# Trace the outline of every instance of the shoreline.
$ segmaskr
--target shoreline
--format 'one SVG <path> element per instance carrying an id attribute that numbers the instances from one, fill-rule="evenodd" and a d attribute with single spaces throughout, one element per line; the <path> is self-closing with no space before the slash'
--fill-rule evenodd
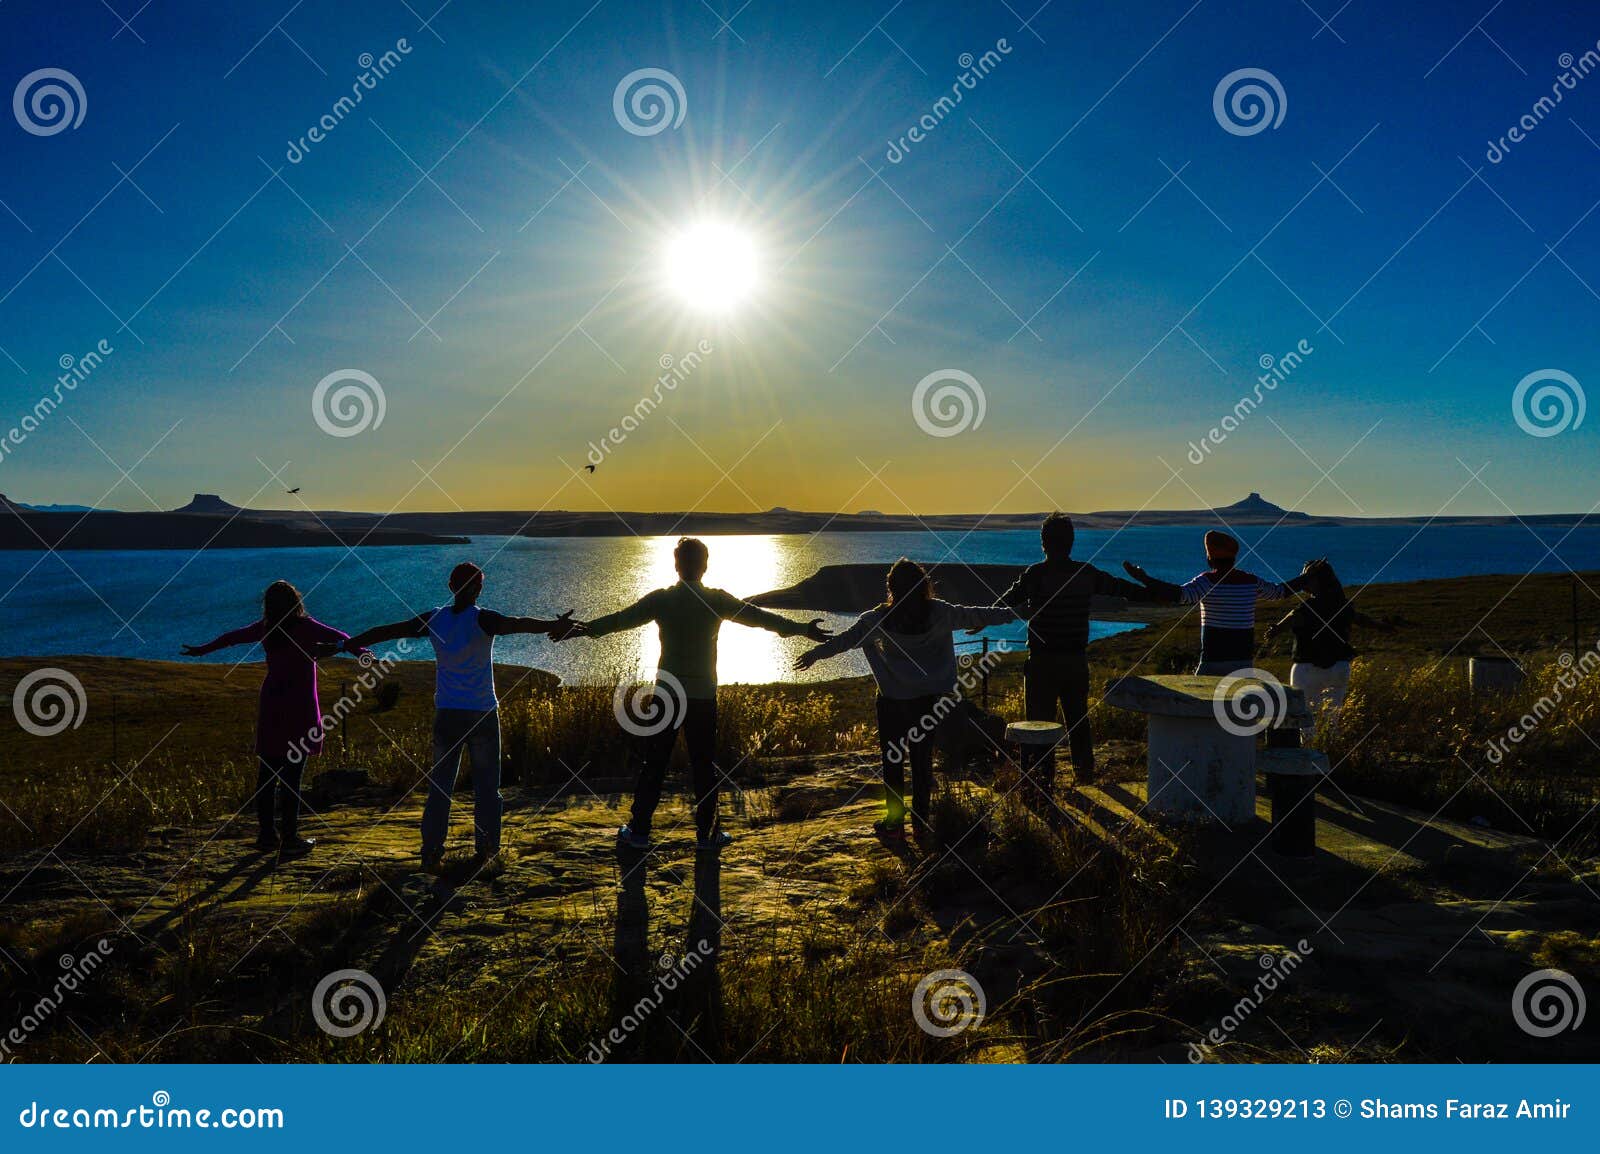
<path id="1" fill-rule="evenodd" d="M 541 539 L 746 535 L 765 536 L 872 533 L 943 532 L 962 533 L 1036 531 L 1045 513 L 941 514 L 824 513 L 778 509 L 756 513 L 603 511 L 518 511 L 512 510 L 375 513 L 338 511 L 244 509 L 219 501 L 174 511 L 41 511 L 19 506 L 0 496 L 0 507 L 11 516 L 0 518 L 0 550 L 23 552 L 59 551 L 333 547 L 464 544 L 484 535 Z M 1589 514 L 1567 513 L 1516 515 L 1355 517 L 1301 513 L 1269 508 L 1166 511 L 1107 511 L 1069 514 L 1079 530 L 1114 531 L 1131 528 L 1235 528 L 1508 527 L 1578 528 L 1591 521 Z"/>

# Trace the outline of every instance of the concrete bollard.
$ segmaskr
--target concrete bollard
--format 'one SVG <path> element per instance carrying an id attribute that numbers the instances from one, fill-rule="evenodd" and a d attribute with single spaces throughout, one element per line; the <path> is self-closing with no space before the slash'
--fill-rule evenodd
<path id="1" fill-rule="evenodd" d="M 1469 661 L 1469 681 L 1473 695 L 1504 694 L 1515 692 L 1525 680 L 1525 673 L 1519 664 L 1512 659 L 1501 657 L 1471 657 Z"/>
<path id="2" fill-rule="evenodd" d="M 1148 720 L 1148 808 L 1151 813 L 1176 820 L 1203 823 L 1218 820 L 1229 825 L 1245 825 L 1254 819 L 1256 737 L 1252 734 L 1235 734 L 1220 727 L 1212 717 L 1175 716 L 1151 713 Z"/>
<path id="3" fill-rule="evenodd" d="M 1316 810 L 1315 793 L 1330 769 L 1327 756 L 1319 751 L 1291 746 L 1270 747 L 1258 755 L 1258 766 L 1268 779 L 1271 796 L 1271 824 L 1268 842 L 1274 851 L 1282 856 L 1303 858 L 1315 855 Z"/>

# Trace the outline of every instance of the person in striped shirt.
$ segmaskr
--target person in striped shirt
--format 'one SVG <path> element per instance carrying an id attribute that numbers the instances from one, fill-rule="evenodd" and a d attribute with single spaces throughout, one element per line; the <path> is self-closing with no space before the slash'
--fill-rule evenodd
<path id="1" fill-rule="evenodd" d="M 1201 613 L 1201 651 L 1196 675 L 1228 676 L 1253 665 L 1256 604 L 1261 601 L 1293 598 L 1316 578 L 1310 570 L 1287 582 L 1271 581 L 1236 567 L 1240 543 L 1229 534 L 1213 530 L 1205 533 L 1204 544 L 1209 569 L 1180 585 L 1153 578 L 1143 568 L 1131 562 L 1123 562 L 1127 572 L 1161 599 L 1180 604 L 1199 604 Z"/>
<path id="2" fill-rule="evenodd" d="M 1029 654 L 1024 667 L 1024 701 L 1027 720 L 1055 721 L 1059 710 L 1066 726 L 1074 771 L 1078 781 L 1091 782 L 1094 772 L 1093 735 L 1088 715 L 1089 673 L 1087 649 L 1092 598 L 1098 594 L 1145 602 L 1164 600 L 1160 595 L 1071 557 L 1075 534 L 1073 523 L 1067 515 L 1057 512 L 1044 519 L 1040 533 L 1045 560 L 1027 567 L 998 601 L 1027 620 Z M 1046 747 L 1028 769 L 1033 790 L 1045 800 L 1054 797 L 1055 749 Z"/>

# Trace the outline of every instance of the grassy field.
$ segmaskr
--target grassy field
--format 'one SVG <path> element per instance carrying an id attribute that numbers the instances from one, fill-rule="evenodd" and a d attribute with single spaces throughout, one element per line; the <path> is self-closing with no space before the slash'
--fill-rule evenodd
<path id="1" fill-rule="evenodd" d="M 890 853 L 862 833 L 876 806 L 872 745 L 870 681 L 724 688 L 719 702 L 721 762 L 734 770 L 730 802 L 742 857 L 707 896 L 700 862 L 675 848 L 645 885 L 606 852 L 638 750 L 614 721 L 611 687 L 560 687 L 528 669 L 499 669 L 513 852 L 505 879 L 476 878 L 461 859 L 443 884 L 417 873 L 414 820 L 428 751 L 432 665 L 404 664 L 350 714 L 312 771 L 361 768 L 368 776 L 355 799 L 321 805 L 319 853 L 293 869 L 239 859 L 237 814 L 255 786 L 251 741 L 260 668 L 69 657 L 0 660 L 0 692 L 43 664 L 71 670 L 88 696 L 82 725 L 47 738 L 12 729 L 0 777 L 1 1007 L 22 1016 L 61 953 L 81 957 L 98 934 L 123 942 L 108 974 L 41 1034 L 49 1057 L 181 1060 L 582 1060 L 621 1012 L 653 994 L 656 970 L 624 962 L 629 910 L 658 911 L 635 944 L 641 956 L 687 956 L 701 909 L 717 909 L 716 965 L 687 980 L 615 1057 L 667 1060 L 1050 1060 L 1139 1056 L 1174 1060 L 1265 957 L 1280 955 L 1297 932 L 1272 870 L 1207 874 L 1208 847 L 1131 819 L 1143 766 L 1143 719 L 1096 704 L 1101 778 L 1061 797 L 1074 820 L 1045 822 L 1020 803 L 991 757 L 943 761 L 935 837 L 920 851 Z M 1316 737 L 1335 763 L 1337 789 L 1554 846 L 1512 871 L 1415 861 L 1409 879 L 1335 871 L 1292 888 L 1355 921 L 1369 902 L 1380 927 L 1407 901 L 1420 927 L 1442 910 L 1471 914 L 1548 922 L 1542 907 L 1506 901 L 1515 885 L 1600 886 L 1600 680 L 1560 661 L 1571 613 L 1567 578 L 1468 578 L 1359 591 L 1360 608 L 1397 625 L 1394 633 L 1364 635 L 1345 718 Z M 1519 1039 L 1449 1022 L 1368 1030 L 1385 1005 L 1359 950 L 1275 1013 L 1299 1022 L 1293 1047 L 1261 1025 L 1221 1060 L 1276 1058 L 1503 1057 Z M 382 1031 L 337 1041 L 308 1022 L 303 987 L 346 965 L 369 969 L 401 992 Z M 934 1038 L 907 1019 L 906 996 L 921 974 L 957 966 L 978 976 L 991 997 L 989 1025 L 951 1039 Z M 1096 643 L 1091 656 L 1097 686 L 1122 673 L 1190 668 L 1199 642 L 1194 616 L 1160 612 L 1145 630 Z M 1600 963 L 1600 939 L 1578 919 L 1505 940 L 1516 956 L 1581 970 Z M 1464 672 L 1468 653 L 1517 656 L 1530 676 L 1513 694 L 1475 697 Z M 990 676 L 989 708 L 1005 718 L 1021 716 L 1021 657 L 1012 654 Z M 1471 956 L 1462 983 L 1494 975 L 1483 1002 L 1503 1001 L 1501 958 Z M 325 710 L 358 670 L 334 661 L 323 669 Z M 1287 678 L 1287 641 L 1267 645 L 1259 663 Z M 1586 594 L 1581 609 L 1591 639 L 1600 607 Z"/>

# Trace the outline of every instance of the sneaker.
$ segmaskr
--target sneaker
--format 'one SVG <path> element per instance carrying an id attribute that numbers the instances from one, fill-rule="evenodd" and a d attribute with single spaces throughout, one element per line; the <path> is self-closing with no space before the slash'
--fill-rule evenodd
<path id="1" fill-rule="evenodd" d="M 283 842 L 279 848 L 279 855 L 281 859 L 288 859 L 301 857 L 310 853 L 315 845 L 315 839 L 295 837 Z"/>
<path id="2" fill-rule="evenodd" d="M 652 843 L 647 833 L 643 834 L 635 832 L 630 826 L 625 824 L 619 828 L 616 835 L 618 844 L 631 849 L 643 851 L 652 849 Z"/>
<path id="3" fill-rule="evenodd" d="M 875 822 L 872 827 L 875 834 L 881 838 L 903 840 L 905 836 L 905 825 L 904 820 L 894 820 L 883 818 Z"/>
<path id="4" fill-rule="evenodd" d="M 263 834 L 259 835 L 254 844 L 256 850 L 265 853 L 276 853 L 279 849 L 279 841 L 275 834 Z"/>
<path id="5" fill-rule="evenodd" d="M 697 848 L 705 850 L 721 849 L 731 844 L 734 840 L 733 836 L 725 831 L 720 830 L 708 836 L 697 838 Z"/>
<path id="6" fill-rule="evenodd" d="M 506 864 L 499 852 L 486 853 L 480 852 L 473 858 L 474 874 L 487 879 L 492 879 L 498 877 L 506 871 Z"/>
<path id="7" fill-rule="evenodd" d="M 440 872 L 444 853 L 440 851 L 424 851 L 421 856 L 421 867 L 423 872 L 436 875 Z"/>

